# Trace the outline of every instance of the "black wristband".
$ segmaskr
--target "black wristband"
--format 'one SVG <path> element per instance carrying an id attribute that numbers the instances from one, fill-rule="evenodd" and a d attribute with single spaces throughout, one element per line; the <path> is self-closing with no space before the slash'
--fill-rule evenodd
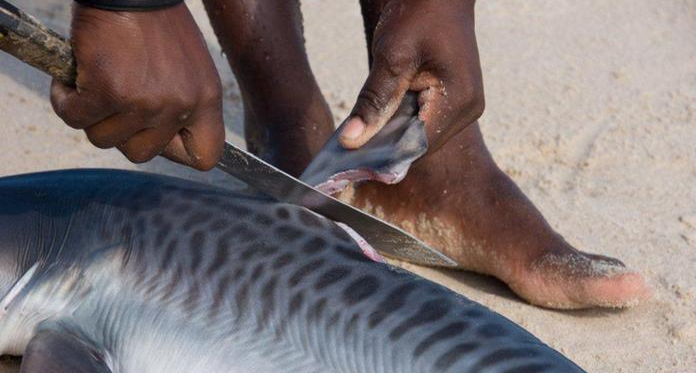
<path id="1" fill-rule="evenodd" d="M 185 0 L 74 0 L 84 5 L 107 10 L 127 11 L 150 10 L 173 6 L 181 3 Z"/>

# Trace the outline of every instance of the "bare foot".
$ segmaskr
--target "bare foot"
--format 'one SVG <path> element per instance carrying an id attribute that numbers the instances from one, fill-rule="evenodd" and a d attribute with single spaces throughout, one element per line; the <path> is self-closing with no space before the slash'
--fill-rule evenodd
<path id="1" fill-rule="evenodd" d="M 625 307 L 633 305 L 649 297 L 650 291 L 640 274 L 628 269 L 617 259 L 582 252 L 574 248 L 552 229 L 540 213 L 508 176 L 496 166 L 483 142 L 478 124 L 470 126 L 448 142 L 441 150 L 414 165 L 405 179 L 397 185 L 387 185 L 375 182 L 368 182 L 356 188 L 351 199 L 353 204 L 400 226 L 437 248 L 441 249 L 460 264 L 460 268 L 494 276 L 507 283 L 514 292 L 531 303 L 551 308 L 574 309 L 597 306 L 608 307 Z"/>
<path id="2" fill-rule="evenodd" d="M 532 303 L 555 308 L 581 308 L 595 306 L 625 307 L 648 297 L 649 291 L 639 274 L 626 269 L 618 260 L 579 252 L 553 231 L 538 211 L 509 178 L 498 169 L 486 149 L 477 125 L 472 125 L 449 141 L 441 150 L 415 165 L 402 182 L 392 186 L 369 182 L 359 188 L 353 198 L 356 205 L 399 225 L 443 251 L 459 262 L 461 268 L 495 276 L 504 281 L 520 296 Z M 297 2 L 270 3 L 258 0 L 205 2 L 210 18 L 240 85 L 245 104 L 247 142 L 250 149 L 289 173 L 299 175 L 333 130 L 331 115 L 312 74 L 305 51 L 300 10 Z M 267 30 L 272 30 L 283 38 L 266 38 Z"/>

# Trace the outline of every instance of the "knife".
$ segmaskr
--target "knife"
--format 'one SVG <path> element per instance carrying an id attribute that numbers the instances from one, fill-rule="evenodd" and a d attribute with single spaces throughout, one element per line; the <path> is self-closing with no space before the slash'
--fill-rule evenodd
<path id="1" fill-rule="evenodd" d="M 260 159 L 252 154 L 229 143 L 225 143 L 223 153 L 216 167 L 262 192 L 279 201 L 302 206 L 333 220 L 348 225 L 381 253 L 387 256 L 416 263 L 434 266 L 455 267 L 456 262 L 399 228 L 370 215 L 321 192 Z M 68 85 L 74 85 L 76 74 L 75 63 L 70 45 L 62 36 L 46 27 L 33 17 L 15 7 L 4 0 L 0 0 L 0 49 L 33 66 Z"/>

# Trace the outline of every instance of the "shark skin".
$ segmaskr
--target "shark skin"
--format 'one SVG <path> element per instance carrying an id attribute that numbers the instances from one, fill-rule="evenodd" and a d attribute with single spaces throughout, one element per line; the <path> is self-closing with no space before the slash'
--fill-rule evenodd
<path id="1" fill-rule="evenodd" d="M 21 372 L 147 373 L 260 372 L 459 372 L 517 373 L 584 372 L 581 368 L 508 319 L 442 286 L 368 257 L 353 238 L 335 223 L 298 206 L 279 203 L 264 198 L 170 177 L 116 170 L 66 170 L 1 178 L 0 186 L 0 354 L 24 355 Z"/>
<path id="2" fill-rule="evenodd" d="M 327 194 L 333 195 L 340 192 L 352 183 L 369 180 L 373 180 L 389 184 L 399 183 L 406 175 L 412 163 L 424 155 L 428 149 L 428 144 L 423 121 L 419 120 L 417 96 L 412 93 L 407 93 L 396 112 L 380 131 L 362 147 L 358 149 L 346 149 L 339 143 L 339 136 L 345 121 L 339 128 L 327 141 L 300 176 L 300 180 Z"/>

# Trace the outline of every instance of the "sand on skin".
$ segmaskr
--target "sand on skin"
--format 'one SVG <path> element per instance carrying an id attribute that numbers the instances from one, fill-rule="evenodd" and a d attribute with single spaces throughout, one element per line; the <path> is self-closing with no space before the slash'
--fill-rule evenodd
<path id="1" fill-rule="evenodd" d="M 406 264 L 406 267 L 479 301 L 525 327 L 591 372 L 689 372 L 696 366 L 696 115 L 696 3 L 688 0 L 618 0 L 612 1 L 530 0 L 522 1 L 488 0 L 477 4 L 477 25 L 488 107 L 481 121 L 484 134 L 497 162 L 515 179 L 551 222 L 572 243 L 587 250 L 619 257 L 645 274 L 656 293 L 652 302 L 626 311 L 597 310 L 576 312 L 559 312 L 532 307 L 516 299 L 503 285 L 491 279 L 467 273 L 429 269 Z M 183 169 L 161 160 L 138 166 L 130 164 L 115 151 L 102 151 L 90 146 L 82 133 L 67 128 L 53 114 L 47 98 L 49 79 L 0 54 L 0 111 L 2 115 L 0 143 L 4 155 L 0 175 L 73 167 L 116 167 L 167 173 L 223 185 L 239 184 L 219 172 L 202 174 Z M 357 1 L 329 0 L 308 0 L 304 1 L 306 37 L 312 65 L 338 121 L 347 114 L 368 70 Z M 201 24 L 221 73 L 225 90 L 225 114 L 229 140 L 241 145 L 242 106 L 236 83 L 218 48 L 199 1 L 190 1 L 190 7 Z M 61 0 L 22 0 L 20 5 L 65 32 L 69 15 L 68 2 Z"/>

